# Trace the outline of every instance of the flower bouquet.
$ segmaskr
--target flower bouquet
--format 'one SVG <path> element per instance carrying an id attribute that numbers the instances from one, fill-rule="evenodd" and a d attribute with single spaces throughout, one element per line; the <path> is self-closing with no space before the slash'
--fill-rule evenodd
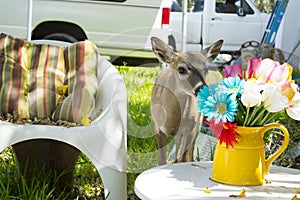
<path id="1" fill-rule="evenodd" d="M 204 115 L 209 126 L 213 133 L 218 137 L 220 144 L 225 143 L 227 149 L 229 146 L 233 147 L 235 143 L 238 143 L 238 139 L 240 135 L 236 130 L 237 126 L 253 127 L 262 126 L 270 123 L 275 122 L 281 112 L 286 112 L 288 116 L 296 120 L 300 120 L 300 95 L 298 87 L 292 79 L 292 72 L 293 68 L 287 63 L 281 64 L 268 58 L 264 59 L 260 58 L 248 59 L 248 67 L 244 71 L 238 63 L 232 66 L 227 65 L 223 70 L 223 76 L 220 72 L 212 71 L 208 74 L 206 81 L 208 85 L 203 87 L 198 94 L 198 107 L 200 112 Z"/>
<path id="2" fill-rule="evenodd" d="M 213 134 L 217 136 L 219 141 L 216 146 L 212 172 L 210 178 L 215 181 L 227 184 L 238 185 L 260 185 L 265 183 L 264 175 L 268 174 L 270 166 L 275 159 L 287 148 L 289 137 L 288 131 L 283 125 L 276 123 L 283 111 L 286 112 L 288 116 L 296 120 L 300 120 L 300 96 L 298 87 L 292 79 L 292 67 L 287 63 L 281 64 L 270 59 L 254 58 L 256 59 L 249 59 L 247 69 L 243 70 L 240 65 L 226 66 L 223 71 L 223 75 L 219 72 L 213 71 L 208 74 L 206 82 L 208 86 L 204 86 L 198 93 L 198 106 L 199 110 L 206 118 L 206 120 Z M 276 152 L 271 155 L 267 158 L 265 156 L 265 145 L 263 137 L 266 132 L 273 129 L 279 129 L 284 137 L 281 145 Z"/>

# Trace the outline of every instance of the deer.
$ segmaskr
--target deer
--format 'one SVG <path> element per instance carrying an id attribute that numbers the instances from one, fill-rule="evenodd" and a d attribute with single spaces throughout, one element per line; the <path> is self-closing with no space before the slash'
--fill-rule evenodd
<path id="1" fill-rule="evenodd" d="M 150 103 L 151 117 L 154 123 L 155 136 L 158 149 L 158 165 L 162 165 L 166 164 L 167 137 L 174 136 L 175 142 L 175 162 L 189 162 L 193 160 L 194 143 L 202 125 L 203 115 L 198 111 L 197 102 L 197 93 L 205 84 L 206 86 L 205 78 L 208 73 L 208 66 L 217 56 L 220 52 L 223 40 L 220 40 L 211 45 L 200 52 L 185 52 L 178 54 L 173 52 L 172 48 L 157 37 L 152 37 L 151 40 L 152 48 L 153 52 L 160 62 L 167 65 L 157 76 L 154 83 L 152 91 Z"/>

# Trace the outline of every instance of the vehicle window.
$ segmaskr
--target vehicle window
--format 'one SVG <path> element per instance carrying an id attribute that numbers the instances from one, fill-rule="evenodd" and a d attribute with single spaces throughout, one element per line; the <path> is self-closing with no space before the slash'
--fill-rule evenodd
<path id="1" fill-rule="evenodd" d="M 192 13 L 193 12 L 199 12 L 203 11 L 204 5 L 204 0 L 195 0 L 193 7 Z"/>
<path id="2" fill-rule="evenodd" d="M 204 5 L 204 1 L 206 0 L 188 0 L 188 7 L 187 5 L 188 12 L 199 12 L 203 11 Z M 171 8 L 171 12 L 182 12 L 182 4 L 181 6 L 182 0 L 180 1 L 176 0 L 172 0 Z"/>
<path id="3" fill-rule="evenodd" d="M 173 0 L 172 3 L 171 8 L 171 12 L 182 12 L 182 10 L 181 6 L 177 0 Z"/>
<path id="4" fill-rule="evenodd" d="M 253 10 L 246 1 L 234 0 L 217 0 L 216 3 L 216 12 L 219 13 L 227 13 L 232 14 L 232 13 L 236 14 L 239 8 L 242 6 L 243 9 L 246 14 L 254 14 L 254 12 Z"/>
<path id="5" fill-rule="evenodd" d="M 246 1 L 240 2 L 242 1 L 238 1 L 237 0 L 236 5 L 238 5 L 238 7 L 241 7 L 241 3 L 242 3 L 242 7 L 245 13 L 248 14 L 254 14 L 254 11 L 249 5 Z"/>
<path id="6" fill-rule="evenodd" d="M 218 0 L 220 1 L 216 1 L 216 12 L 219 13 L 237 13 L 238 8 L 235 4 L 235 0 L 226 0 L 222 1 Z"/>

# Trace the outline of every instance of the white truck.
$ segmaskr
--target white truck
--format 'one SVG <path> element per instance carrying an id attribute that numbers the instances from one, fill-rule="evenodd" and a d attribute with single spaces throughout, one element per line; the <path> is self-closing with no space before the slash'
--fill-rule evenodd
<path id="1" fill-rule="evenodd" d="M 289 0 L 288 4 L 286 8 L 284 16 L 279 28 L 276 39 L 275 40 L 275 47 L 279 48 L 285 52 L 287 57 L 290 53 L 294 53 L 292 54 L 297 57 L 298 61 L 297 66 L 293 66 L 298 68 L 300 71 L 300 48 L 299 44 L 297 47 L 298 42 L 300 42 L 300 24 L 298 21 L 300 18 L 300 14 L 299 10 L 300 2 L 299 0 Z"/>
<path id="2" fill-rule="evenodd" d="M 167 29 L 162 30 L 162 17 L 169 18 L 168 8 L 167 12 L 163 12 L 163 6 L 164 0 L 68 0 L 32 0 L 32 27 L 31 40 L 44 39 L 53 39 L 73 42 L 88 39 L 96 43 L 101 54 L 119 57 L 155 57 L 151 51 L 150 38 L 152 36 L 163 37 L 166 42 L 169 32 Z M 27 39 L 28 5 L 29 0 L 0 0 L 1 4 L 0 21 L 0 32 L 6 33 L 22 39 Z"/>
<path id="3" fill-rule="evenodd" d="M 268 21 L 270 14 L 260 12 L 254 4 L 252 0 L 195 0 L 194 4 L 190 12 L 186 13 L 187 19 L 187 31 L 186 40 L 187 42 L 186 47 L 187 51 L 193 50 L 198 51 L 210 45 L 214 42 L 220 39 L 224 39 L 224 43 L 221 50 L 224 52 L 230 52 L 238 50 L 243 43 L 252 40 L 260 42 Z M 175 39 L 176 46 L 172 45 L 177 51 L 181 51 L 182 31 L 182 13 L 180 8 L 176 7 L 176 1 L 173 5 L 172 11 L 170 17 L 170 30 Z"/>

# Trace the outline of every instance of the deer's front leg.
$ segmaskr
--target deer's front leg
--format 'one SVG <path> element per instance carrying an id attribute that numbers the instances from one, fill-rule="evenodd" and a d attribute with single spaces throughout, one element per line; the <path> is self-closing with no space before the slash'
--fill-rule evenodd
<path id="1" fill-rule="evenodd" d="M 166 155 L 167 141 L 167 137 L 163 132 L 159 131 L 160 132 L 156 133 L 156 137 L 158 148 L 158 153 L 159 151 L 158 158 L 158 163 L 159 165 L 163 165 L 166 164 Z"/>
<path id="2" fill-rule="evenodd" d="M 182 151 L 183 153 L 182 158 L 182 162 L 188 162 L 193 161 L 193 157 L 195 141 L 197 136 L 199 133 L 199 126 L 197 122 L 193 127 L 194 127 L 193 129 L 184 133 L 186 135 L 183 137 L 182 146 Z"/>
<path id="3" fill-rule="evenodd" d="M 182 136 L 181 134 L 177 134 L 175 137 L 176 152 L 175 155 L 175 163 L 181 162 L 180 161 L 180 160 L 182 153 Z"/>

